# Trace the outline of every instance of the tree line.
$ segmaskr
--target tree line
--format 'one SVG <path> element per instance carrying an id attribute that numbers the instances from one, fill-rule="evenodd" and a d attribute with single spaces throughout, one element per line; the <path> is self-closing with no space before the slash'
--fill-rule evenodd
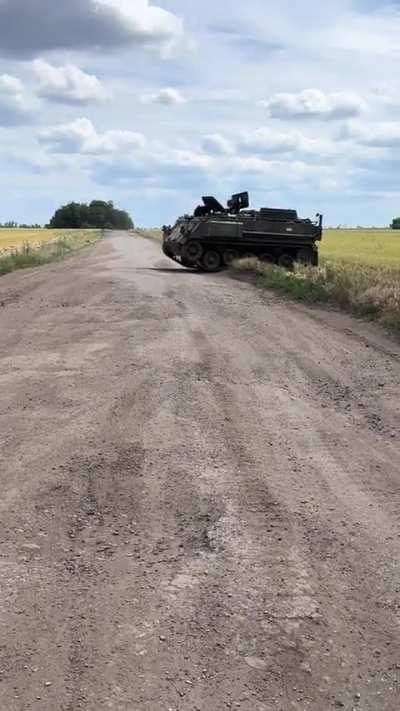
<path id="1" fill-rule="evenodd" d="M 93 200 L 90 204 L 85 203 L 71 202 L 58 208 L 46 227 L 52 229 L 111 229 L 128 230 L 134 228 L 134 224 L 129 214 L 125 211 L 117 209 L 112 201 Z M 0 229 L 42 229 L 42 225 L 38 224 L 25 224 L 10 220 L 4 223 L 0 223 Z"/>
<path id="2" fill-rule="evenodd" d="M 9 221 L 4 223 L 0 223 L 0 229 L 40 229 L 43 227 L 39 224 L 28 224 L 20 223 L 13 221 Z"/>

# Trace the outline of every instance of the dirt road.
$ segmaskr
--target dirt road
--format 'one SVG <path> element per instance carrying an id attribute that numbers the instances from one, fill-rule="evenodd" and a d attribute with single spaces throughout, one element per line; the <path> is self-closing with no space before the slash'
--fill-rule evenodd
<path id="1" fill-rule="evenodd" d="M 104 242 L 62 263 L 3 277 L 0 281 L 1 454 L 0 477 L 0 711 L 101 711 L 106 708 L 124 711 L 256 711 L 327 710 L 396 711 L 400 708 L 400 446 L 400 346 L 371 327 L 336 313 L 309 311 L 222 275 L 201 275 L 180 270 L 161 256 L 157 243 L 114 233 Z"/>

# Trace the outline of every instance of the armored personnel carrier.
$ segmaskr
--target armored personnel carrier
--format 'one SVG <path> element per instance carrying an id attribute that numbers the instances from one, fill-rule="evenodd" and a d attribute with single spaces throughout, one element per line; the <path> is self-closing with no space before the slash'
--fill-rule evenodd
<path id="1" fill-rule="evenodd" d="M 203 197 L 203 204 L 196 208 L 193 215 L 186 215 L 178 219 L 174 226 L 164 226 L 163 231 L 163 251 L 166 256 L 185 267 L 212 272 L 228 267 L 235 259 L 246 256 L 256 256 L 263 261 L 278 264 L 288 269 L 293 267 L 294 262 L 318 266 L 318 253 L 317 242 L 322 239 L 322 215 L 317 215 L 316 220 L 300 219 L 295 210 L 263 208 L 257 211 L 249 209 L 249 196 L 246 192 L 233 195 L 225 209 L 213 196 Z"/>

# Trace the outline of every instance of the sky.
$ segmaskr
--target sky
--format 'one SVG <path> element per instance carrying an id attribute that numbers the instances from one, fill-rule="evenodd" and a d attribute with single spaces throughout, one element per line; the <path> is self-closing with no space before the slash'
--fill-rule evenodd
<path id="1" fill-rule="evenodd" d="M 113 200 L 118 207 L 128 210 L 138 226 L 153 226 L 173 222 L 177 216 L 192 211 L 203 195 L 213 194 L 224 203 L 233 192 L 249 191 L 253 208 L 262 206 L 296 208 L 304 218 L 322 212 L 328 225 L 388 225 L 400 212 L 400 1 L 373 0 L 248 0 L 242 3 L 204 0 L 111 0 L 0 0 L 0 220 L 47 223 L 57 207 L 69 201 Z"/>

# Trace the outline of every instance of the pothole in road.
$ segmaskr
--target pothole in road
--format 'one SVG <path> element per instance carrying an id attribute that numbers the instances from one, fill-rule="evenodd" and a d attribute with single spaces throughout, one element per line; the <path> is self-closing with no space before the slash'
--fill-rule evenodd
<path id="1" fill-rule="evenodd" d="M 223 549 L 223 541 L 219 533 L 220 527 L 220 523 L 225 513 L 220 501 L 216 502 L 214 498 L 206 498 L 195 501 L 197 510 L 193 510 L 193 501 L 179 501 L 179 509 L 175 513 L 177 521 L 177 537 L 181 542 L 181 547 L 185 552 L 198 555 L 221 552 Z"/>

